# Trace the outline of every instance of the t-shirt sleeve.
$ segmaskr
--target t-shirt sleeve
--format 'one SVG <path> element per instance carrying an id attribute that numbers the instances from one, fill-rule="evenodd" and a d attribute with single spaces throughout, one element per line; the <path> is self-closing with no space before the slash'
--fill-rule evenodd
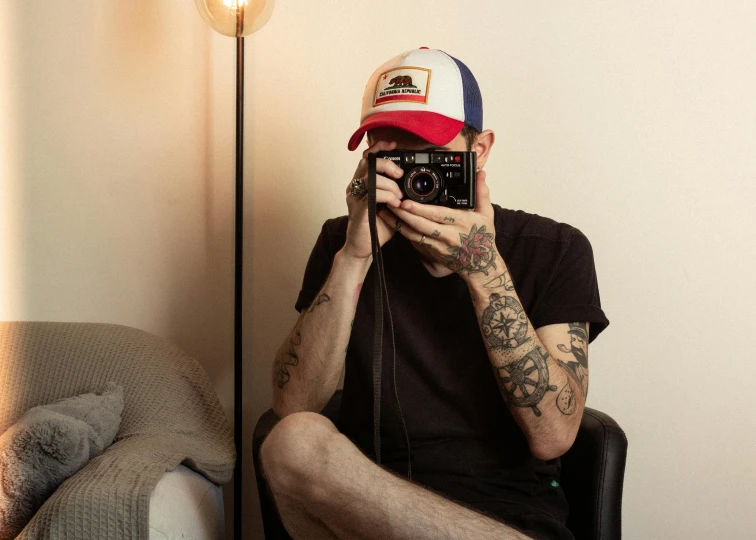
<path id="1" fill-rule="evenodd" d="M 590 322 L 589 341 L 590 343 L 608 326 L 609 322 L 601 307 L 600 298 L 592 248 L 588 239 L 579 230 L 574 230 L 550 282 L 545 291 L 532 318 L 532 323 L 536 328 L 552 324 L 574 322 Z"/>
<path id="2" fill-rule="evenodd" d="M 324 224 L 312 250 L 306 267 L 302 285 L 295 307 L 300 312 L 311 305 L 328 278 L 336 251 L 341 248 L 344 241 L 343 235 L 333 230 L 338 224 L 337 220 L 328 220 Z"/>

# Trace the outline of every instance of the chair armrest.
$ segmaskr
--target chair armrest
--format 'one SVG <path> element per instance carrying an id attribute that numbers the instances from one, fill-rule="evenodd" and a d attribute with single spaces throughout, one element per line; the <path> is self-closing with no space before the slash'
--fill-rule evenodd
<path id="1" fill-rule="evenodd" d="M 609 415 L 591 408 L 585 408 L 578 434 L 572 447 L 562 458 L 562 487 L 567 498 L 570 510 L 567 525 L 577 539 L 621 539 L 621 509 L 623 485 L 628 443 L 624 431 Z"/>

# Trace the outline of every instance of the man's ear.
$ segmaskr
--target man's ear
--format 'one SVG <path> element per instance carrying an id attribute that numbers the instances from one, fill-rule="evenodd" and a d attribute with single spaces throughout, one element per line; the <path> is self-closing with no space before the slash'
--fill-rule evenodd
<path id="1" fill-rule="evenodd" d="M 475 142 L 472 147 L 472 151 L 475 151 L 477 156 L 477 169 L 479 170 L 483 169 L 495 140 L 495 136 L 493 130 L 485 130 L 478 135 Z"/>

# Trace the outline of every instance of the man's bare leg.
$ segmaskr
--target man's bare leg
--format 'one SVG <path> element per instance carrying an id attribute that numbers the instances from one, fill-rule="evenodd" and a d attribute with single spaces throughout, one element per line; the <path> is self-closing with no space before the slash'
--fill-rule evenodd
<path id="1" fill-rule="evenodd" d="M 269 483 L 284 524 L 293 538 L 380 539 L 458 539 L 467 538 L 504 540 L 529 538 L 504 524 L 457 504 L 394 475 L 373 463 L 323 416 L 313 413 L 297 413 L 286 417 L 273 429 L 263 444 L 261 451 L 262 467 Z"/>

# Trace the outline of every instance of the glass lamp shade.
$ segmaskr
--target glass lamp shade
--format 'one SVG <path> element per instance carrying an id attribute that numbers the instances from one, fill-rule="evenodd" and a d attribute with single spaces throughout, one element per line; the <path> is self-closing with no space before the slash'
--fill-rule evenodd
<path id="1" fill-rule="evenodd" d="M 197 8 L 205 21 L 215 30 L 224 35 L 232 37 L 242 37 L 253 33 L 261 28 L 269 19 L 272 13 L 274 5 L 274 0 L 195 0 Z"/>

